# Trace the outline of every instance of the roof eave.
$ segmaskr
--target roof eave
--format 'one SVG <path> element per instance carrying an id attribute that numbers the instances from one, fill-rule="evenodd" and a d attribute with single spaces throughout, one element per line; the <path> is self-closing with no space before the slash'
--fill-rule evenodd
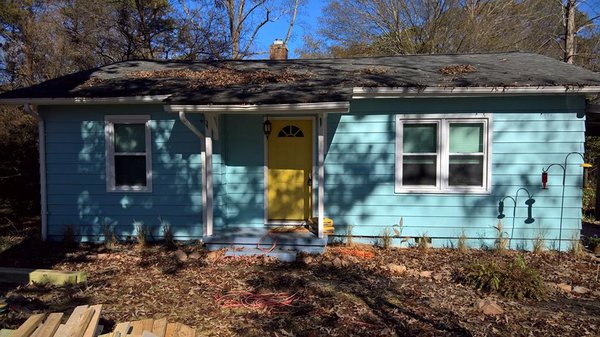
<path id="1" fill-rule="evenodd" d="M 113 97 L 83 97 L 61 98 L 12 98 L 0 99 L 0 104 L 5 105 L 21 105 L 25 104 L 42 105 L 70 105 L 74 104 L 78 105 L 93 104 L 164 104 L 166 99 L 172 95 L 152 95 L 150 96 Z"/>
<path id="2" fill-rule="evenodd" d="M 508 96 L 530 95 L 573 94 L 589 94 L 600 93 L 600 86 L 517 86 L 513 87 L 425 87 L 421 88 L 413 87 L 353 87 L 352 99 L 383 98 L 399 98 L 422 97 L 468 97 L 497 96 L 501 95 Z"/>
<path id="3" fill-rule="evenodd" d="M 291 114 L 300 112 L 307 113 L 323 112 L 334 113 L 345 113 L 349 111 L 350 102 L 345 101 L 337 102 L 324 102 L 306 103 L 284 104 L 238 104 L 216 105 L 182 105 L 174 104 L 165 106 L 165 111 L 173 112 L 207 113 L 230 114 L 236 114 L 240 113 L 249 114 L 258 114 L 273 113 L 282 114 L 291 113 Z"/>

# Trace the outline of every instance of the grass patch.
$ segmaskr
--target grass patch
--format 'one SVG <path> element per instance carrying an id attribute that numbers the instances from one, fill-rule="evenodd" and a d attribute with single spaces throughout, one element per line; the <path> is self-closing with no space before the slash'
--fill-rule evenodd
<path id="1" fill-rule="evenodd" d="M 461 234 L 458 239 L 457 248 L 459 252 L 463 253 L 467 252 L 468 249 L 467 244 L 467 239 L 464 229 L 461 233 Z"/>
<path id="2" fill-rule="evenodd" d="M 382 249 L 386 250 L 391 248 L 392 246 L 393 235 L 391 230 L 389 228 L 385 228 L 383 231 L 379 240 L 379 245 Z"/>
<path id="3" fill-rule="evenodd" d="M 353 227 L 352 225 L 348 225 L 345 232 L 345 244 L 350 247 L 353 246 Z"/>
<path id="4" fill-rule="evenodd" d="M 571 238 L 568 250 L 569 254 L 573 256 L 578 258 L 583 256 L 584 254 L 584 248 L 579 236 L 575 233 Z"/>
<path id="5" fill-rule="evenodd" d="M 144 248 L 148 246 L 148 238 L 149 232 L 148 228 L 144 223 L 140 222 L 136 222 L 135 224 L 136 232 L 136 238 L 137 244 L 139 248 Z"/>

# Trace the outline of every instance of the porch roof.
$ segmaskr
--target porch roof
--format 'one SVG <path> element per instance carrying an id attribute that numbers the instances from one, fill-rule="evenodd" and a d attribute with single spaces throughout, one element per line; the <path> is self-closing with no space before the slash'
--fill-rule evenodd
<path id="1" fill-rule="evenodd" d="M 418 90 L 428 88 L 496 88 L 575 87 L 600 86 L 600 74 L 541 55 L 518 52 L 501 53 L 442 55 L 413 55 L 335 59 L 299 59 L 279 61 L 264 60 L 188 61 L 125 61 L 56 78 L 37 85 L 0 94 L 0 103 L 15 104 L 33 99 L 53 99 L 70 98 L 91 99 L 145 97 L 154 97 L 152 103 L 221 105 L 226 104 L 284 104 L 349 101 L 353 96 L 353 88 L 412 88 Z"/>

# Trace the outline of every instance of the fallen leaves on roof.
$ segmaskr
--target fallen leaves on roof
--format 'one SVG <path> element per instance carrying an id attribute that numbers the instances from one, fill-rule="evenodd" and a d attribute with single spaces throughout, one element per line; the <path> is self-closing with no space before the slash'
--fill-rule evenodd
<path id="1" fill-rule="evenodd" d="M 82 87 L 91 87 L 102 84 L 104 80 L 98 77 L 90 77 L 89 79 L 84 82 L 81 86 Z"/>
<path id="2" fill-rule="evenodd" d="M 476 71 L 476 67 L 472 65 L 468 64 L 457 64 L 455 65 L 451 65 L 440 68 L 439 70 L 442 74 L 447 75 L 455 75 L 460 74 L 471 73 Z"/>
<path id="3" fill-rule="evenodd" d="M 381 67 L 368 67 L 360 70 L 359 73 L 369 75 L 382 75 L 386 73 L 387 71 L 385 68 Z"/>
<path id="4" fill-rule="evenodd" d="M 233 85 L 260 84 L 275 83 L 290 83 L 307 79 L 313 76 L 311 72 L 296 72 L 285 69 L 279 72 L 263 70 L 248 70 L 246 71 L 224 67 L 198 71 L 187 69 L 174 69 L 150 71 L 133 71 L 128 73 L 129 78 L 148 79 L 182 79 L 191 81 L 193 87 L 205 87 L 214 88 L 225 87 Z"/>

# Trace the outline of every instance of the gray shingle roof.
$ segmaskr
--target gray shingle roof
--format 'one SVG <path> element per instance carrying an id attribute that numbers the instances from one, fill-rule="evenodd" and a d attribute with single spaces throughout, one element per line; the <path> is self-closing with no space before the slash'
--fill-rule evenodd
<path id="1" fill-rule="evenodd" d="M 336 59 L 300 59 L 281 61 L 260 60 L 187 62 L 183 61 L 125 61 L 53 79 L 34 86 L 0 94 L 0 99 L 29 98 L 70 98 L 74 97 L 93 98 L 122 97 L 156 95 L 172 95 L 166 100 L 174 104 L 261 104 L 342 101 L 350 100 L 353 87 L 475 87 L 600 86 L 600 74 L 544 56 L 530 53 L 512 52 L 504 53 L 448 55 L 421 55 Z M 465 72 L 454 73 L 451 67 L 470 65 Z M 440 69 L 450 67 L 445 73 Z"/>

